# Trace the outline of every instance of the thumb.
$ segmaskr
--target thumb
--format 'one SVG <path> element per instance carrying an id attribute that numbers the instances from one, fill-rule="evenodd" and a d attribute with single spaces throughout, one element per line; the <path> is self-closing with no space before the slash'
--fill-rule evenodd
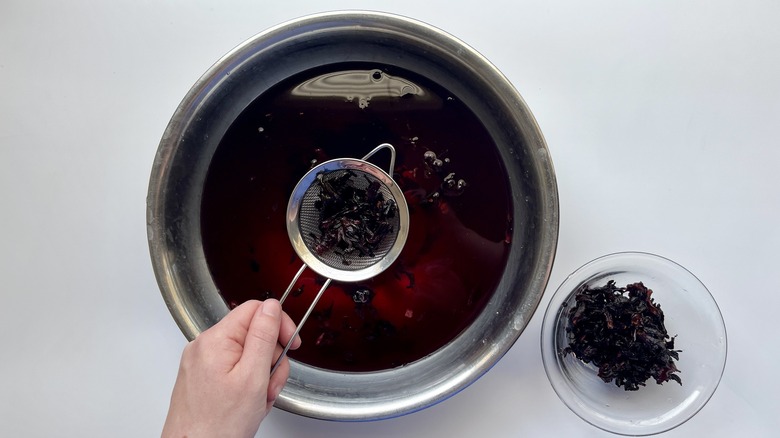
<path id="1" fill-rule="evenodd" d="M 279 302 L 274 299 L 268 299 L 260 305 L 253 316 L 248 329 L 243 351 L 239 364 L 249 370 L 259 370 L 270 371 L 275 349 L 279 341 L 279 335 L 281 323 L 281 307 Z"/>

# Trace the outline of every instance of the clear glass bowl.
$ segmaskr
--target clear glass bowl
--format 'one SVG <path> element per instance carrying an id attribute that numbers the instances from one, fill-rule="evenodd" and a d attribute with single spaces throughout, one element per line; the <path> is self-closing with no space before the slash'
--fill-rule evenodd
<path id="1" fill-rule="evenodd" d="M 541 345 L 544 368 L 553 388 L 561 400 L 576 414 L 588 423 L 612 433 L 635 436 L 657 434 L 671 429 L 685 422 L 698 412 L 709 400 L 719 384 L 726 363 L 727 343 L 725 326 L 718 306 L 705 286 L 689 271 L 668 259 L 653 254 L 628 252 L 608 255 L 589 262 L 567 277 L 555 293 L 545 313 L 541 334 Z M 613 383 L 606 383 L 597 376 L 597 368 L 591 364 L 585 364 L 572 354 L 563 355 L 562 351 L 568 344 L 566 331 L 567 321 L 566 310 L 574 305 L 574 292 L 584 285 L 595 287 L 603 286 L 611 279 L 620 287 L 640 281 L 653 292 L 652 296 L 665 314 L 665 325 L 669 334 L 675 337 L 675 349 L 682 350 L 677 365 L 683 385 L 670 381 L 658 386 L 652 378 L 636 391 L 627 391 Z"/>

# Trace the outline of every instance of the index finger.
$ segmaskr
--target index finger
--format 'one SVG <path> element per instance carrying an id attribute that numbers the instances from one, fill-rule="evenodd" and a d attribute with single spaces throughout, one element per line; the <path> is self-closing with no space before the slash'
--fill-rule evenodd
<path id="1" fill-rule="evenodd" d="M 287 313 L 283 311 L 279 338 L 279 342 L 285 347 L 297 329 L 296 325 L 291 318 Z M 300 347 L 302 343 L 301 338 L 297 333 L 295 341 L 291 344 L 290 350 L 295 350 Z"/>

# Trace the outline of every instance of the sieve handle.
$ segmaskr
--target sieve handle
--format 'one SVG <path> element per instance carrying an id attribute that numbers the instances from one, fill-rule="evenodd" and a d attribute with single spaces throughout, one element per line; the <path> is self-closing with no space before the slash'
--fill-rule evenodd
<path id="1" fill-rule="evenodd" d="M 281 354 L 271 369 L 271 376 L 276 371 L 285 356 L 289 350 L 292 344 L 323 294 L 330 284 L 332 280 L 328 278 L 321 288 L 299 323 L 298 323 L 295 331 L 281 353 Z M 305 263 L 299 270 L 285 293 L 280 300 L 280 304 L 282 303 L 303 271 L 308 267 Z"/>
<path id="2" fill-rule="evenodd" d="M 377 152 L 385 148 L 390 150 L 391 156 L 388 174 L 392 178 L 393 173 L 395 165 L 396 152 L 394 147 L 388 143 L 383 143 L 376 147 L 362 158 L 363 161 L 365 161 L 372 156 Z"/>
<path id="3" fill-rule="evenodd" d="M 293 287 L 307 267 L 308 266 L 304 263 L 302 266 L 295 275 L 286 290 L 282 296 L 280 300 L 280 305 L 283 304 Z"/>

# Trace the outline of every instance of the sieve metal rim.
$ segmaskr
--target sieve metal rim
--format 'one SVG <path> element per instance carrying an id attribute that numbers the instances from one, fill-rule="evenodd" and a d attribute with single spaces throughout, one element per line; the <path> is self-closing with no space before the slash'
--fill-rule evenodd
<path id="1" fill-rule="evenodd" d="M 324 162 L 309 170 L 297 183 L 289 199 L 286 214 L 286 225 L 289 239 L 296 253 L 303 263 L 321 276 L 343 282 L 358 282 L 374 277 L 388 268 L 398 257 L 405 244 L 409 228 L 409 215 L 407 202 L 401 190 L 390 175 L 376 165 L 360 159 L 348 158 L 340 158 Z M 301 234 L 298 224 L 298 217 L 304 195 L 320 172 L 338 171 L 339 170 L 355 170 L 367 173 L 377 179 L 386 186 L 395 199 L 399 218 L 399 229 L 394 243 L 383 258 L 371 265 L 357 270 L 344 270 L 334 268 L 321 261 L 318 257 L 309 250 Z"/>

